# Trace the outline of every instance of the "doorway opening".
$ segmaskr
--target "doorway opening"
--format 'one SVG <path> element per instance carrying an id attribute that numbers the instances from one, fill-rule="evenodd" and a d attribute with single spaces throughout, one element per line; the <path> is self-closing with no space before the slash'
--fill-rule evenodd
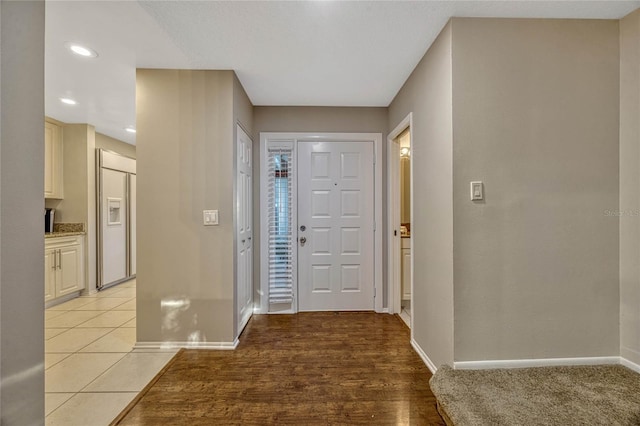
<path id="1" fill-rule="evenodd" d="M 375 160 L 381 156 L 382 139 L 380 134 L 261 133 L 261 212 L 261 250 L 260 313 L 295 313 L 302 311 L 383 310 L 382 271 L 382 213 L 381 202 L 382 166 Z"/>
<path id="2" fill-rule="evenodd" d="M 413 320 L 413 272 L 412 228 L 413 222 L 412 204 L 413 192 L 413 176 L 411 164 L 412 142 L 412 115 L 411 113 L 388 135 L 388 224 L 387 228 L 389 232 L 388 259 L 389 304 L 390 312 L 398 314 L 410 328 Z"/>

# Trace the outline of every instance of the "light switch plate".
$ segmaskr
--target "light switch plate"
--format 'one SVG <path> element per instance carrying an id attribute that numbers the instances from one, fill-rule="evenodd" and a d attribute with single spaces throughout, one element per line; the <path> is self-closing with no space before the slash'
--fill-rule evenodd
<path id="1" fill-rule="evenodd" d="M 470 182 L 470 197 L 472 201 L 476 201 L 485 199 L 484 198 L 483 191 L 483 182 L 481 181 L 474 181 Z"/>
<path id="2" fill-rule="evenodd" d="M 218 210 L 203 210 L 203 222 L 205 226 L 211 226 L 218 225 Z"/>

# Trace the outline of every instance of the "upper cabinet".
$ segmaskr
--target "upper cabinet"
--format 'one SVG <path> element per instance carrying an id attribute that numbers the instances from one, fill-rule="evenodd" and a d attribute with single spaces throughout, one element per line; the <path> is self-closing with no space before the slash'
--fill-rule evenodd
<path id="1" fill-rule="evenodd" d="M 44 198 L 63 199 L 63 156 L 62 133 L 62 127 L 55 123 L 45 119 L 45 153 L 44 176 Z"/>

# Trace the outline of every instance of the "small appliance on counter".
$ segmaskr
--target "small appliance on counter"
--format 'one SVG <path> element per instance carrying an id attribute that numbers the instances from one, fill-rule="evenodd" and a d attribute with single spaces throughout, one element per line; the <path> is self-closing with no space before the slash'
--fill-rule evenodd
<path id="1" fill-rule="evenodd" d="M 51 208 L 45 208 L 44 214 L 45 218 L 45 233 L 49 233 L 53 232 L 54 228 L 54 223 L 55 209 Z"/>

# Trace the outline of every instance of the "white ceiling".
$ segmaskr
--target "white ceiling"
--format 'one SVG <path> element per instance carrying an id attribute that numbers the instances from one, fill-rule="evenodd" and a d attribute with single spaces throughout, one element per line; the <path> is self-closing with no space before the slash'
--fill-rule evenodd
<path id="1" fill-rule="evenodd" d="M 97 131 L 130 143 L 135 143 L 135 135 L 123 131 L 126 126 L 135 126 L 135 68 L 234 69 L 254 105 L 375 106 L 387 106 L 450 17 L 621 18 L 640 6 L 640 1 L 302 1 L 58 1 L 47 0 L 46 7 L 45 86 L 45 112 L 49 116 L 67 123 L 89 123 L 95 125 Z M 93 60 L 72 55 L 63 45 L 69 41 L 81 43 L 95 49 L 100 55 Z M 60 103 L 59 97 L 72 97 L 79 102 L 74 107 Z"/>

